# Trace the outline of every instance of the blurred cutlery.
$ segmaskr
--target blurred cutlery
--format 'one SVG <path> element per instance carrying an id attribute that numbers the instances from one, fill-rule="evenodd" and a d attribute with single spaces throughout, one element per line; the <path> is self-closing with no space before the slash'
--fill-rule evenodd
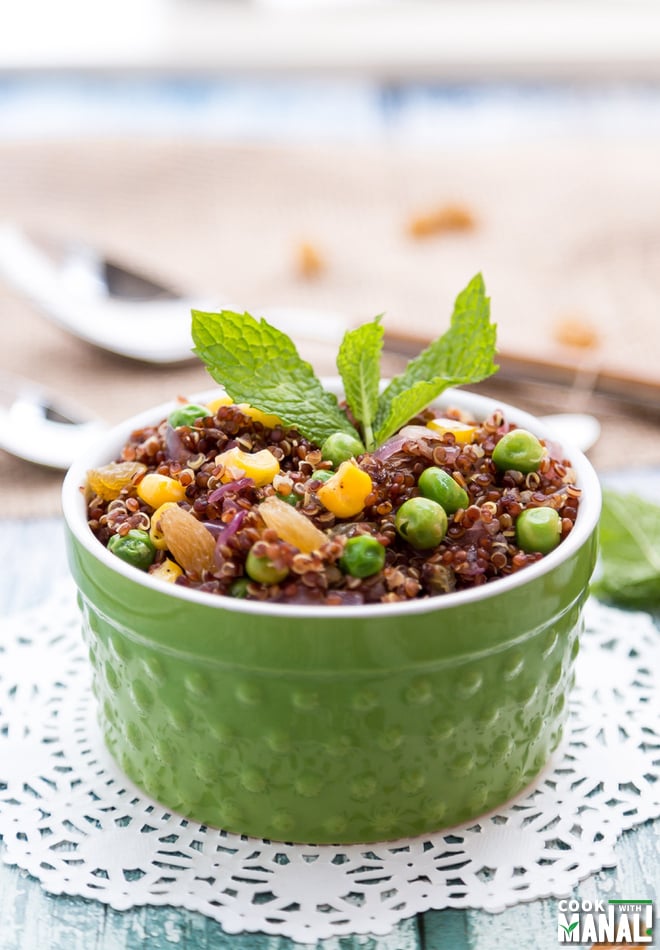
<path id="1" fill-rule="evenodd" d="M 548 427 L 557 441 L 568 446 L 574 446 L 583 452 L 588 451 L 596 442 L 600 436 L 601 427 L 597 418 L 592 415 L 583 413 L 567 413 L 552 414 L 539 417 Z"/>
<path id="2" fill-rule="evenodd" d="M 194 359 L 190 331 L 190 312 L 191 308 L 214 309 L 208 301 L 194 300 L 175 290 L 105 257 L 93 247 L 82 243 L 50 238 L 39 238 L 8 224 L 0 227 L 0 276 L 35 302 L 52 321 L 87 342 L 123 356 L 151 363 L 174 363 Z"/>
<path id="3" fill-rule="evenodd" d="M 81 407 L 32 381 L 0 372 L 0 448 L 17 457 L 42 466 L 66 470 L 82 448 L 105 429 L 104 424 Z"/>
<path id="4" fill-rule="evenodd" d="M 0 276 L 35 302 L 52 321 L 81 339 L 108 351 L 144 362 L 170 364 L 193 360 L 190 320 L 190 309 L 217 311 L 232 305 L 192 298 L 125 265 L 107 258 L 94 248 L 84 243 L 34 236 L 7 223 L 0 228 Z M 349 324 L 342 314 L 292 307 L 272 307 L 257 312 L 272 324 L 295 338 L 318 344 L 332 343 L 338 345 Z"/>

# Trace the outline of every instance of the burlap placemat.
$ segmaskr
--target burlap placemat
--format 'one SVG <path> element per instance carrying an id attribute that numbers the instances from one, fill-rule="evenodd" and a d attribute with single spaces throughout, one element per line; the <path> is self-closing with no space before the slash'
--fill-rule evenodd
<path id="1" fill-rule="evenodd" d="M 655 405 L 634 417 L 589 392 L 601 367 L 660 383 L 657 275 L 660 271 L 660 233 L 656 210 L 660 201 L 660 147 L 624 143 L 604 153 L 598 143 L 535 143 L 522 147 L 423 153 L 391 148 L 251 147 L 147 140 L 6 144 L 0 146 L 0 216 L 34 228 L 81 237 L 180 285 L 258 313 L 264 307 L 292 306 L 344 313 L 351 324 L 385 311 L 389 330 L 422 338 L 445 329 L 455 293 L 480 269 L 485 275 L 503 348 L 582 367 L 573 381 L 572 392 L 533 389 L 499 381 L 481 388 L 530 408 L 595 408 L 604 422 L 604 435 L 593 457 L 604 468 L 623 462 L 621 437 L 626 439 L 626 461 L 660 463 Z M 83 403 L 109 423 L 172 397 L 208 387 L 206 371 L 197 364 L 165 368 L 136 364 L 95 350 L 50 324 L 30 303 L 0 283 L 1 342 L 0 368 L 31 377 Z M 60 477 L 0 454 L 0 517 L 48 515 L 59 512 Z M 457 202 L 473 219 L 473 227 L 416 237 L 410 233 L 410 221 Z M 596 329 L 586 348 L 560 342 L 554 324 L 575 317 L 578 328 Z M 334 372 L 333 348 L 308 342 L 301 347 L 320 372 Z M 388 372 L 402 362 L 393 356 L 385 365 Z"/>

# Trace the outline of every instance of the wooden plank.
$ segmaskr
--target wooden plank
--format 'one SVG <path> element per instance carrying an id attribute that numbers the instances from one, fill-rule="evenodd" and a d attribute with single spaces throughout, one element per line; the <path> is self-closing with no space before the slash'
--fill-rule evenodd
<path id="1" fill-rule="evenodd" d="M 572 393 L 595 394 L 614 398 L 635 405 L 657 408 L 660 397 L 660 378 L 655 374 L 640 375 L 633 361 L 626 371 L 619 366 L 613 369 L 579 364 L 574 350 L 556 348 L 548 353 L 548 347 L 541 345 L 538 354 L 498 348 L 497 361 L 499 368 L 498 379 L 511 382 L 544 383 L 565 388 Z M 405 332 L 398 328 L 385 332 L 385 346 L 390 353 L 412 358 L 418 355 L 431 341 L 431 335 Z"/>
<path id="2" fill-rule="evenodd" d="M 497 914 L 476 910 L 466 912 L 453 910 L 431 911 L 423 915 L 422 932 L 424 946 L 430 949 L 446 947 L 456 950 L 482 950 L 499 947 L 525 950 L 532 945 L 537 950 L 553 950 L 557 945 L 557 907 L 559 898 L 550 898 L 517 905 Z M 582 900 L 635 899 L 658 899 L 658 873 L 657 839 L 653 829 L 660 827 L 659 822 L 649 822 L 623 834 L 615 849 L 618 860 L 617 867 L 602 870 L 577 885 L 569 896 Z"/>
<path id="3" fill-rule="evenodd" d="M 421 927 L 423 944 L 424 948 L 451 948 L 451 950 L 467 950 L 471 945 L 468 912 L 454 909 L 447 909 L 440 911 L 429 911 L 421 917 Z"/>
<path id="4" fill-rule="evenodd" d="M 167 950 L 173 946 L 187 950 L 286 950 L 298 946 L 288 939 L 251 933 L 226 934 L 217 922 L 198 913 L 171 907 L 139 907 L 120 912 L 99 903 L 76 897 L 47 895 L 37 881 L 15 868 L 0 865 L 0 920 L 2 924 L 0 943 L 2 950 L 113 950 Z M 380 937 L 344 937 L 318 941 L 314 946 L 321 950 L 417 950 L 423 946 L 417 919 L 403 921 L 387 935 Z M 451 944 L 453 950 L 460 950 L 461 944 Z"/>

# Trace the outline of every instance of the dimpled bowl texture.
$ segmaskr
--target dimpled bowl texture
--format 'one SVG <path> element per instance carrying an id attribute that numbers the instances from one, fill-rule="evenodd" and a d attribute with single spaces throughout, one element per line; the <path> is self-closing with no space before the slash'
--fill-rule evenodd
<path id="1" fill-rule="evenodd" d="M 581 614 L 595 560 L 600 491 L 595 471 L 578 451 L 567 448 L 584 492 L 577 521 L 569 537 L 547 557 L 517 574 L 472 590 L 400 604 L 330 607 L 254 603 L 192 591 L 149 577 L 109 553 L 88 529 L 82 491 L 88 469 L 117 457 L 130 432 L 166 416 L 172 404 L 153 409 L 112 430 L 71 467 L 62 490 L 70 564 L 77 585 L 103 735 L 116 761 L 134 783 L 166 807 L 202 823 L 253 836 L 297 842 L 358 843 L 418 835 L 472 819 L 516 795 L 538 775 L 561 740 L 581 627 Z M 451 391 L 438 404 L 460 406 L 482 419 L 500 405 L 508 419 L 544 435 L 541 424 L 522 412 L 464 391 Z"/>

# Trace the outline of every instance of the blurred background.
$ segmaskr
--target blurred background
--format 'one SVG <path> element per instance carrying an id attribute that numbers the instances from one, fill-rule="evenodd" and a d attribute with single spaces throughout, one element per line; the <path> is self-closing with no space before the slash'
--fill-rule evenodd
<path id="1" fill-rule="evenodd" d="M 290 332 L 320 373 L 334 373 L 334 353 L 344 329 L 384 312 L 388 343 L 383 368 L 390 374 L 447 326 L 454 298 L 476 272 L 483 272 L 498 327 L 501 372 L 478 389 L 538 413 L 587 412 L 598 417 L 603 431 L 590 456 L 601 471 L 660 463 L 660 10 L 656 3 L 528 0 L 163 0 L 117 1 L 107 7 L 65 0 L 55 5 L 27 0 L 6 13 L 0 37 L 0 372 L 28 377 L 85 406 L 105 423 L 210 385 L 204 368 L 193 362 L 153 362 L 172 322 L 141 321 L 140 310 L 109 309 L 80 283 L 58 286 L 29 271 L 16 235 L 39 234 L 97 251 L 109 260 L 174 289 L 182 297 L 175 321 L 188 327 L 190 301 L 264 314 Z M 57 514 L 61 476 L 0 452 L 3 516 Z M 141 361 L 90 344 L 81 334 L 124 349 L 144 347 Z M 64 311 L 79 291 L 74 334 Z"/>

